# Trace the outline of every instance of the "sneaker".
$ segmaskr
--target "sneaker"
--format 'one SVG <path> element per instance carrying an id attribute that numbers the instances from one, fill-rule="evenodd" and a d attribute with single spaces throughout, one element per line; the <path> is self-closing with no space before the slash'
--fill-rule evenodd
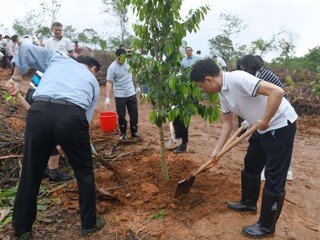
<path id="1" fill-rule="evenodd" d="M 32 240 L 33 239 L 32 234 L 32 232 L 25 232 L 23 233 L 18 235 L 17 238 L 19 240 Z"/>
<path id="2" fill-rule="evenodd" d="M 126 139 L 126 135 L 124 134 L 122 134 L 119 138 L 120 142 L 121 140 L 125 140 Z"/>
<path id="3" fill-rule="evenodd" d="M 96 222 L 95 226 L 93 228 L 87 229 L 81 229 L 81 235 L 85 237 L 86 235 L 87 237 L 89 233 L 91 233 L 95 232 L 99 230 L 105 226 L 106 222 L 103 216 L 98 216 Z"/>
<path id="4" fill-rule="evenodd" d="M 143 140 L 142 134 L 141 136 L 139 133 L 133 133 L 132 132 L 131 137 L 136 138 L 140 139 L 138 140 Z"/>
<path id="5" fill-rule="evenodd" d="M 51 177 L 49 174 L 49 182 L 62 182 L 71 180 L 73 177 L 67 174 L 62 172 L 59 169 L 57 173 L 56 173 L 55 177 Z"/>
<path id="6" fill-rule="evenodd" d="M 187 148 L 187 145 L 186 144 L 182 144 L 178 146 L 173 152 L 174 153 L 181 153 L 186 152 Z"/>

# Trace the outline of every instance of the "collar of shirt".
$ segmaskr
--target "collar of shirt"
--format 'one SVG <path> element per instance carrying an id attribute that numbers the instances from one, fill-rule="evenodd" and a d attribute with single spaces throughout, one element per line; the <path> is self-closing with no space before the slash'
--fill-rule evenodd
<path id="1" fill-rule="evenodd" d="M 229 90 L 228 89 L 227 80 L 226 79 L 225 72 L 222 72 L 222 84 L 221 91 Z"/>

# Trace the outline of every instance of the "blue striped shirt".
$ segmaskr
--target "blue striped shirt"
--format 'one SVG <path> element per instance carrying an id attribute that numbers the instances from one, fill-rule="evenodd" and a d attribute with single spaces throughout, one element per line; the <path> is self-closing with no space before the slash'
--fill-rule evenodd
<path id="1" fill-rule="evenodd" d="M 33 95 L 34 100 L 39 96 L 47 96 L 56 99 L 66 100 L 77 105 L 86 111 L 86 116 L 89 123 L 91 122 L 98 99 L 100 90 L 98 82 L 94 75 L 91 73 L 86 65 L 77 62 L 63 53 L 52 50 L 47 50 L 47 49 L 32 45 L 22 45 L 19 50 L 14 59 L 15 64 L 19 67 L 20 73 L 23 75 L 27 73 L 29 68 L 32 68 L 44 72 L 39 85 Z"/>

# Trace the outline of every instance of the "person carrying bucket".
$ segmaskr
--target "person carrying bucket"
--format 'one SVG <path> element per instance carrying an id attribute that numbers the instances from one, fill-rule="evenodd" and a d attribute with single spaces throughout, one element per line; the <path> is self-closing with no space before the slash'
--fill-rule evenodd
<path id="1" fill-rule="evenodd" d="M 115 51 L 116 60 L 109 66 L 107 71 L 106 82 L 106 95 L 105 104 L 110 107 L 110 94 L 113 85 L 117 115 L 118 113 L 118 122 L 121 134 L 119 140 L 125 140 L 126 138 L 127 123 L 126 116 L 126 109 L 128 109 L 130 119 L 130 123 L 131 137 L 137 138 L 142 141 L 143 137 L 138 133 L 138 104 L 136 94 L 132 77 L 132 75 L 129 71 L 130 67 L 126 60 L 126 50 L 120 48 Z"/>

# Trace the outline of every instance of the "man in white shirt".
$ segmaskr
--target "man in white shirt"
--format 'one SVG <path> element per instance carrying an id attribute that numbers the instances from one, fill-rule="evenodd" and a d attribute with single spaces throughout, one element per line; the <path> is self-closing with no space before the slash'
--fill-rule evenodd
<path id="1" fill-rule="evenodd" d="M 241 172 L 242 192 L 242 196 L 240 202 L 232 203 L 228 203 L 228 207 L 233 210 L 242 212 L 244 211 L 255 212 L 257 209 L 257 201 L 259 197 L 260 189 L 260 174 L 265 165 L 265 175 L 266 179 L 262 199 L 260 218 L 256 224 L 249 226 L 243 228 L 243 234 L 250 237 L 259 238 L 270 236 L 274 234 L 276 223 L 281 212 L 284 201 L 286 177 L 288 169 L 290 165 L 296 128 L 296 123 L 297 115 L 294 109 L 288 101 L 283 96 L 284 90 L 274 84 L 261 80 L 244 71 L 222 72 L 219 67 L 212 59 L 205 59 L 196 63 L 189 76 L 203 91 L 211 93 L 219 93 L 221 105 L 221 109 L 223 113 L 223 124 L 220 136 L 212 153 L 212 161 L 217 162 L 217 155 L 224 145 L 233 128 L 233 113 L 234 113 L 246 120 L 249 125 L 257 124 L 258 130 L 249 138 L 249 146 L 244 161 L 244 168 Z"/>
<path id="2" fill-rule="evenodd" d="M 73 45 L 70 39 L 63 36 L 62 35 L 62 24 L 59 22 L 54 22 L 51 27 L 51 30 L 53 34 L 53 38 L 49 38 L 45 43 L 45 48 L 49 50 L 58 50 L 63 52 L 67 54 L 72 54 L 73 52 Z"/>

